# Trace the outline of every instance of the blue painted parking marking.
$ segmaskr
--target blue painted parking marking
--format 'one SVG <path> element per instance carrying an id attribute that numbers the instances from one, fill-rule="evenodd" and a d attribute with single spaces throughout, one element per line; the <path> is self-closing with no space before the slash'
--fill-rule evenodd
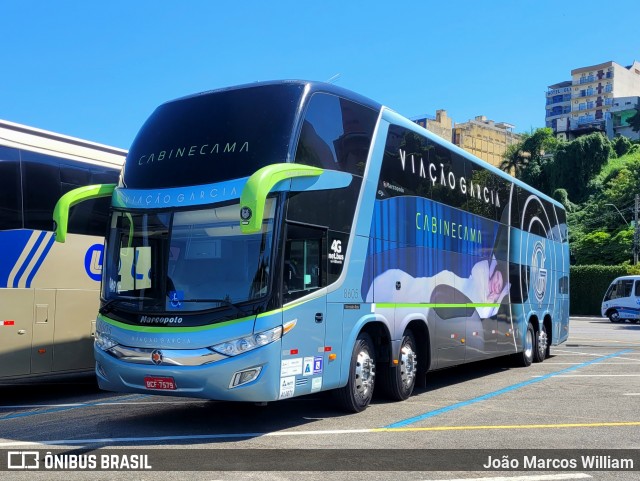
<path id="1" fill-rule="evenodd" d="M 465 401 L 457 403 L 407 419 L 385 426 L 385 428 L 401 428 L 429 418 L 483 401 L 493 398 L 498 396 L 545 380 L 560 375 L 609 359 L 623 355 L 632 351 L 631 349 L 627 349 L 605 356 L 601 357 L 552 373 L 543 376 L 509 386 L 505 388 Z"/>

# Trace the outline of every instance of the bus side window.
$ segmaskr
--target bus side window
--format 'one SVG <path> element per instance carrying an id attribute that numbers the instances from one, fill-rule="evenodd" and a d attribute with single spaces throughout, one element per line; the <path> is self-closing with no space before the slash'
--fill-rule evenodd
<path id="1" fill-rule="evenodd" d="M 322 229 L 304 227 L 288 224 L 287 229 L 287 237 L 285 247 L 283 278 L 283 284 L 284 302 L 288 302 L 307 294 L 326 285 L 326 230 Z"/>
<path id="2" fill-rule="evenodd" d="M 616 284 L 614 283 L 609 286 L 609 287 L 605 295 L 604 301 L 608 301 L 616 298 Z"/>
<path id="3" fill-rule="evenodd" d="M 634 294 L 636 297 L 640 297 L 640 281 L 635 281 L 635 289 Z"/>

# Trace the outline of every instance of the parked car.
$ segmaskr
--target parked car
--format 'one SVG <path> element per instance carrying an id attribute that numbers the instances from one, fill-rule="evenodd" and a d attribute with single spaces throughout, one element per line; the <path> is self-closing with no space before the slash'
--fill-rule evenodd
<path id="1" fill-rule="evenodd" d="M 612 323 L 623 322 L 627 320 L 630 322 L 640 322 L 640 275 L 626 276 L 616 278 L 611 284 L 607 290 L 602 303 L 601 310 L 602 317 L 608 317 Z"/>

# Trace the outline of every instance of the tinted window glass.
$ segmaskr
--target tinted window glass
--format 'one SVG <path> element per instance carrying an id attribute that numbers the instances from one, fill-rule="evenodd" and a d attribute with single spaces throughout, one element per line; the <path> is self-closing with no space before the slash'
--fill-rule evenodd
<path id="1" fill-rule="evenodd" d="M 249 176 L 262 167 L 270 163 L 286 162 L 289 149 L 293 124 L 303 86 L 292 84 L 266 85 L 206 93 L 171 102 L 158 107 L 141 129 L 128 154 L 124 174 L 124 184 L 130 188 L 173 187 L 211 183 Z"/>
<path id="2" fill-rule="evenodd" d="M 429 176 L 429 168 L 431 159 L 435 159 L 435 145 L 428 139 L 414 132 L 404 128 L 392 125 L 388 132 L 378 185 L 377 198 L 382 199 L 404 195 L 414 195 L 428 198 L 432 198 L 432 182 Z"/>
<path id="3" fill-rule="evenodd" d="M 465 197 L 465 201 L 463 205 L 463 209 L 469 212 L 491 219 L 496 219 L 496 209 L 493 203 L 490 202 L 491 189 L 494 175 L 483 167 L 468 160 L 465 160 L 465 172 L 466 174 L 465 187 L 469 195 Z M 485 201 L 485 192 L 486 192 L 489 202 Z"/>
<path id="4" fill-rule="evenodd" d="M 55 205 L 62 195 L 78 187 L 95 183 L 117 183 L 119 171 L 98 166 L 80 165 L 71 160 L 52 157 L 27 151 L 22 151 L 22 175 L 24 190 L 24 222 L 26 228 L 52 231 L 53 225 L 52 215 Z M 105 235 L 111 198 L 106 197 L 82 202 L 71 208 L 69 215 L 68 233 L 102 236 Z"/>
<path id="5" fill-rule="evenodd" d="M 24 191 L 24 222 L 26 228 L 31 229 L 52 231 L 53 225 L 52 215 L 54 207 L 61 195 L 60 172 L 58 165 L 49 162 L 47 157 L 31 153 L 30 157 L 35 160 L 35 157 L 42 157 L 41 162 L 27 161 L 22 161 L 22 171 Z"/>
<path id="6" fill-rule="evenodd" d="M 633 287 L 634 280 L 621 280 L 616 283 L 611 285 L 605 297 L 605 300 L 609 300 L 628 297 L 630 297 Z"/>
<path id="7" fill-rule="evenodd" d="M 546 238 L 549 231 L 549 224 L 543 202 L 537 196 L 518 187 L 517 186 L 519 210 L 519 222 L 514 226 L 523 230 Z"/>
<path id="8" fill-rule="evenodd" d="M 284 302 L 289 302 L 327 285 L 326 272 L 327 257 L 326 252 L 326 230 L 308 228 L 289 224 L 287 228 L 287 237 L 285 246 L 283 284 Z"/>
<path id="9" fill-rule="evenodd" d="M 21 188 L 21 182 L 19 158 L 19 154 L 17 150 L 5 147 L 0 147 L 0 229 L 17 229 L 22 227 L 22 211 Z"/>
<path id="10" fill-rule="evenodd" d="M 404 128 L 392 125 L 389 129 L 381 170 L 377 193 L 377 199 L 381 200 L 389 197 L 400 196 L 418 196 L 432 199 L 447 205 L 461 209 L 492 220 L 499 220 L 503 210 L 507 205 L 511 183 L 478 164 L 472 162 L 456 152 L 419 134 Z"/>
<path id="11" fill-rule="evenodd" d="M 345 171 L 359 176 L 363 175 L 375 125 L 377 120 L 377 111 L 345 99 L 332 95 L 321 93 L 317 93 L 312 96 L 302 124 L 295 162 L 320 167 L 326 169 Z"/>
<path id="12" fill-rule="evenodd" d="M 464 158 L 456 154 L 452 154 L 450 150 L 438 144 L 434 144 L 434 148 L 432 152 L 431 160 L 435 165 L 438 179 L 432 187 L 432 197 L 434 200 L 453 207 L 461 208 L 468 198 L 462 192 L 465 188 L 465 166 Z"/>
<path id="13" fill-rule="evenodd" d="M 568 230 L 566 216 L 566 211 L 558 206 L 553 206 L 557 216 L 559 235 L 562 242 L 568 242 Z"/>
<path id="14" fill-rule="evenodd" d="M 340 189 L 290 193 L 287 215 L 288 220 L 319 226 L 323 226 L 335 231 L 350 233 L 361 184 L 361 178 L 355 176 L 348 187 Z"/>

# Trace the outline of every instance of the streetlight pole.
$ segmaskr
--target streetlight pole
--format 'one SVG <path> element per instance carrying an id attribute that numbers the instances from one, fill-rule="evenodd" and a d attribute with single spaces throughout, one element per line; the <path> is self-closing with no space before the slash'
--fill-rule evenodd
<path id="1" fill-rule="evenodd" d="M 634 212 L 635 216 L 634 233 L 633 241 L 634 253 L 634 265 L 637 265 L 638 259 L 638 242 L 639 238 L 638 225 L 638 215 L 640 200 L 640 195 L 636 193 L 635 198 L 635 205 Z"/>
<path id="2" fill-rule="evenodd" d="M 620 215 L 623 219 L 625 223 L 629 226 L 629 222 L 627 222 L 625 217 L 623 215 L 615 205 L 610 203 L 608 203 L 604 205 L 607 206 L 611 206 L 615 208 L 616 210 Z M 636 215 L 637 217 L 637 212 Z"/>
<path id="3" fill-rule="evenodd" d="M 638 240 L 639 236 L 638 229 L 638 214 L 640 199 L 640 195 L 636 194 L 635 199 L 635 206 L 634 210 L 635 214 L 635 222 L 633 226 L 633 247 L 634 265 L 637 265 L 638 261 Z M 629 226 L 630 224 L 623 215 L 617 207 L 614 204 L 608 203 L 604 206 L 610 206 L 614 207 L 619 214 L 623 219 L 625 223 Z"/>

